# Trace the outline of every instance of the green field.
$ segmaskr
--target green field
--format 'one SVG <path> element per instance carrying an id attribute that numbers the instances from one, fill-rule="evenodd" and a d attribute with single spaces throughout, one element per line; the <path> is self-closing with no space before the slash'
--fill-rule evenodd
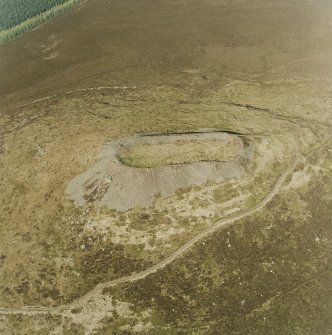
<path id="1" fill-rule="evenodd" d="M 81 0 L 50 0 L 46 1 L 40 0 L 33 1 L 15 0 L 0 0 L 0 44 L 17 37 L 27 31 L 34 28 L 52 18 L 62 13 Z"/>

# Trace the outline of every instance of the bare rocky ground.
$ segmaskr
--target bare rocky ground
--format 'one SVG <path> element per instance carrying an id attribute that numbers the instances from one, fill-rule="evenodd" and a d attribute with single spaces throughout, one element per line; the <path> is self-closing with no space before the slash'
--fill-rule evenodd
<path id="1" fill-rule="evenodd" d="M 285 2 L 269 3 L 265 1 L 201 2 L 112 3 L 101 0 L 91 0 L 80 8 L 0 48 L 1 65 L 0 90 L 3 103 L 0 116 L 1 133 L 0 170 L 1 185 L 0 202 L 0 332 L 4 334 L 256 334 L 330 334 L 332 330 L 331 301 L 331 200 L 332 169 L 331 144 L 331 28 L 329 22 L 332 8 L 328 2 Z M 132 179 L 130 191 L 131 203 L 124 208 L 102 202 L 109 189 L 98 188 L 73 201 L 68 195 L 68 185 L 79 176 L 83 176 L 100 163 L 101 147 L 106 166 L 115 156 L 107 150 L 123 139 L 136 139 L 139 134 L 191 133 L 200 129 L 228 130 L 235 139 L 239 137 L 251 154 L 234 158 L 238 170 L 223 180 L 215 178 L 178 184 L 167 194 L 154 194 L 146 203 Z M 52 58 L 46 57 L 40 50 L 51 37 L 53 42 Z M 159 135 L 146 143 L 155 145 Z M 196 155 L 188 165 L 198 164 Z M 200 141 L 212 140 L 199 134 Z M 176 167 L 168 164 L 167 171 Z"/>
<path id="2" fill-rule="evenodd" d="M 90 202 L 98 201 L 99 206 L 122 211 L 137 207 L 151 207 L 158 195 L 164 199 L 174 195 L 177 190 L 194 186 L 200 186 L 210 182 L 220 183 L 227 179 L 236 179 L 241 177 L 245 170 L 245 165 L 249 165 L 253 149 L 249 147 L 244 150 L 241 138 L 221 132 L 213 131 L 198 131 L 194 134 L 185 133 L 180 135 L 161 134 L 157 135 L 142 135 L 110 142 L 102 148 L 96 163 L 92 167 L 69 182 L 66 192 L 77 206 L 83 206 Z M 131 156 L 129 163 L 137 163 L 140 167 L 123 164 L 118 157 L 122 153 L 122 159 L 127 161 L 124 151 L 131 150 L 126 154 Z M 178 159 L 185 160 L 179 163 Z M 139 153 L 134 152 L 139 149 Z"/>

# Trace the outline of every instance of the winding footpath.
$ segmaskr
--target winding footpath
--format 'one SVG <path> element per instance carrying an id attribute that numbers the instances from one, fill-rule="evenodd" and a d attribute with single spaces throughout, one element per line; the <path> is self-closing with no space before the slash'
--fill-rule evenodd
<path id="1" fill-rule="evenodd" d="M 93 296 L 103 291 L 103 289 L 127 282 L 134 282 L 143 279 L 152 274 L 162 269 L 182 255 L 195 244 L 221 227 L 227 225 L 231 224 L 244 218 L 260 210 L 276 196 L 280 191 L 286 178 L 294 169 L 301 160 L 301 157 L 296 151 L 294 160 L 283 172 L 279 177 L 270 191 L 258 204 L 238 214 L 221 219 L 217 221 L 195 236 L 184 244 L 173 253 L 160 262 L 149 268 L 141 272 L 109 281 L 98 285 L 86 294 L 70 303 L 61 306 L 46 308 L 48 307 L 39 307 L 29 306 L 17 308 L 0 308 L 0 314 L 7 314 L 11 315 L 16 314 L 39 315 L 44 314 L 60 314 L 73 308 L 79 304 L 83 303 Z"/>
<path id="2" fill-rule="evenodd" d="M 123 283 L 138 281 L 164 268 L 186 252 L 190 248 L 195 244 L 221 227 L 227 225 L 231 224 L 255 213 L 262 209 L 268 203 L 279 193 L 287 177 L 292 173 L 295 168 L 305 157 L 295 151 L 294 161 L 286 168 L 276 181 L 272 188 L 259 203 L 252 207 L 237 214 L 232 215 L 218 220 L 214 223 L 188 241 L 170 255 L 158 263 L 147 269 L 141 272 L 130 275 L 99 284 L 86 294 L 70 303 L 54 307 L 28 306 L 13 308 L 0 307 L 0 315 L 38 315 L 49 314 L 62 315 L 65 313 L 71 314 L 71 309 L 87 302 L 94 296 L 102 293 L 103 289 Z M 109 87 L 97 87 L 83 88 L 72 91 L 65 92 L 64 95 L 68 95 L 80 91 L 101 90 L 110 89 L 121 90 L 134 89 L 137 87 L 117 86 Z M 62 94 L 45 97 L 17 107 L 22 107 L 58 97 Z M 332 139 L 332 135 L 318 146 L 312 149 L 306 156 L 307 159 L 316 151 Z M 248 108 L 248 105 L 242 106 Z"/>

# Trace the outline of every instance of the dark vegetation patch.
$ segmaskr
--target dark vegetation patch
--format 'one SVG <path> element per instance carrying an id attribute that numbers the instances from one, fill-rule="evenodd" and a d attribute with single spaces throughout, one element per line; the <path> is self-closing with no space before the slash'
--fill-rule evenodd
<path id="1" fill-rule="evenodd" d="M 0 0 L 0 44 L 7 42 L 34 28 L 63 13 L 81 1 L 79 0 L 51 0 L 47 1 L 37 0 L 39 1 L 9 0 Z"/>
<path id="2" fill-rule="evenodd" d="M 57 328 L 61 322 L 60 316 L 50 315 L 44 314 L 46 315 L 39 315 L 35 316 L 27 315 L 6 315 L 0 317 L 0 328 L 5 334 L 16 335 L 43 335 L 48 334 Z"/>
<path id="3" fill-rule="evenodd" d="M 314 334 L 327 335 L 332 333 L 332 289 L 331 246 L 332 230 L 331 223 L 332 209 L 328 201 L 321 201 L 321 196 L 328 191 L 323 184 L 315 180 L 303 194 L 292 199 L 293 195 L 280 195 L 273 200 L 267 210 L 242 222 L 219 231 L 205 241 L 197 245 L 189 254 L 168 266 L 163 270 L 149 276 L 144 280 L 125 285 L 118 291 L 119 299 L 126 300 L 143 308 L 152 308 L 171 326 L 176 329 L 176 334 L 274 334 Z M 290 205 L 305 200 L 312 216 L 306 220 L 301 220 L 292 215 Z M 325 185 L 331 185 L 331 178 L 324 177 Z"/>
<path id="4" fill-rule="evenodd" d="M 15 26 L 30 18 L 39 14 L 55 6 L 63 3 L 68 0 L 36 0 L 32 1 L 20 0 L 0 0 L 0 30 L 4 30 Z"/>
<path id="5" fill-rule="evenodd" d="M 109 241 L 102 241 L 99 237 L 95 238 L 90 237 L 88 238 L 84 238 L 71 241 L 66 252 L 72 255 L 75 263 L 74 268 L 68 268 L 65 273 L 66 287 L 66 291 L 64 297 L 66 301 L 70 301 L 85 294 L 97 284 L 134 273 L 142 271 L 150 266 L 151 263 L 141 258 L 131 254 L 125 248 L 125 246 L 119 244 L 115 245 Z M 77 277 L 76 273 L 79 273 L 79 277 Z"/>
<path id="6" fill-rule="evenodd" d="M 62 302 L 69 302 L 83 295 L 100 283 L 141 271 L 151 266 L 151 262 L 140 257 L 123 245 L 111 243 L 108 239 L 103 239 L 98 236 L 86 236 L 82 233 L 85 222 L 84 216 L 78 210 L 74 210 L 73 215 L 68 217 L 62 223 L 59 217 L 57 222 L 53 222 L 43 231 L 39 231 L 41 257 L 32 261 L 29 265 L 37 268 L 34 273 L 25 271 L 21 264 L 16 264 L 16 286 L 2 286 L 1 291 L 1 296 L 8 304 L 14 306 L 17 301 L 21 301 L 26 305 L 58 305 Z M 81 217 L 81 222 L 77 221 L 77 217 Z M 62 293 L 60 288 L 62 285 Z"/>

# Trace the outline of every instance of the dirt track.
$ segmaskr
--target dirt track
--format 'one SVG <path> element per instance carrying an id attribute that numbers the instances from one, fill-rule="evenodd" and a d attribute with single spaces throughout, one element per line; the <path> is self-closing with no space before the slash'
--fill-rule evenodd
<path id="1" fill-rule="evenodd" d="M 107 282 L 98 285 L 85 295 L 69 304 L 52 308 L 33 307 L 11 308 L 0 308 L 0 314 L 27 314 L 32 315 L 52 313 L 53 314 L 58 314 L 65 310 L 72 308 L 78 304 L 82 303 L 98 292 L 100 292 L 105 288 L 128 282 L 133 282 L 142 279 L 155 272 L 165 267 L 188 250 L 193 245 L 222 226 L 233 223 L 250 215 L 258 211 L 274 198 L 274 196 L 278 194 L 286 178 L 293 170 L 300 161 L 300 157 L 297 152 L 293 161 L 278 178 L 270 192 L 255 206 L 236 215 L 220 219 L 188 241 L 173 253 L 157 264 L 139 273 L 133 274 L 129 276 L 123 277 Z"/>
<path id="2" fill-rule="evenodd" d="M 68 304 L 51 308 L 36 306 L 28 306 L 17 308 L 0 308 L 0 314 L 7 315 L 13 315 L 17 314 L 30 315 L 53 314 L 60 314 L 67 310 L 73 308 L 87 300 L 94 295 L 101 292 L 105 288 L 110 287 L 127 282 L 134 282 L 145 278 L 149 275 L 165 267 L 179 257 L 197 242 L 221 227 L 236 222 L 260 210 L 276 196 L 280 191 L 287 176 L 294 170 L 298 163 L 303 162 L 304 157 L 295 150 L 295 156 L 293 161 L 283 172 L 276 181 L 273 187 L 267 195 L 257 204 L 241 213 L 218 220 L 213 224 L 188 241 L 173 253 L 160 262 L 149 268 L 141 272 L 133 274 L 129 276 L 122 277 L 111 281 L 99 284 L 93 289 L 83 296 Z M 313 154 L 332 139 L 332 135 L 320 145 L 314 148 L 307 154 L 306 158 L 310 157 Z"/>

